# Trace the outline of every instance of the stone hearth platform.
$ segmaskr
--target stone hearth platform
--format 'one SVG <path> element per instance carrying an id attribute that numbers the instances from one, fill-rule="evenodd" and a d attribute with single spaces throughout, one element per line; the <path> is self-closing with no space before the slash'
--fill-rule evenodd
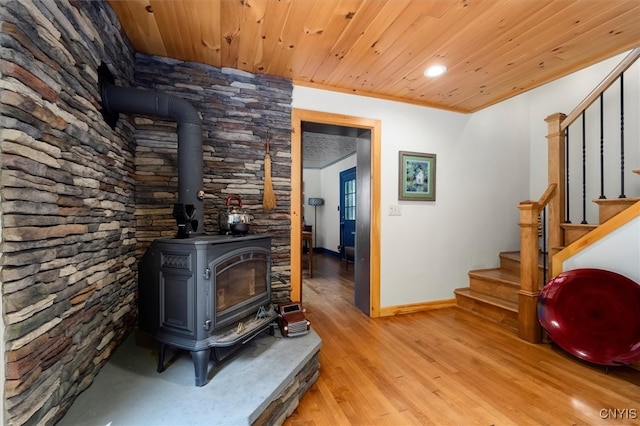
<path id="1" fill-rule="evenodd" d="M 233 356 L 219 364 L 209 363 L 208 383 L 202 387 L 195 386 L 194 367 L 188 352 L 167 350 L 165 371 L 157 374 L 157 347 L 150 335 L 137 330 L 124 341 L 98 375 L 91 386 L 78 397 L 58 426 L 81 425 L 196 425 L 224 425 L 281 424 L 294 410 L 300 398 L 316 380 L 319 373 L 318 353 L 321 346 L 321 338 L 312 330 L 308 335 L 294 338 L 283 338 L 277 328 L 275 335 L 262 334 L 249 343 Z"/>

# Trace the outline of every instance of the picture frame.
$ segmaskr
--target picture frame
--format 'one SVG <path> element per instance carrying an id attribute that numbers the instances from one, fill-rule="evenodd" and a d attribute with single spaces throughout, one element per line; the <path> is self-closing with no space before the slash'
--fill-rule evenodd
<path id="1" fill-rule="evenodd" d="M 436 201 L 436 154 L 403 151 L 399 151 L 399 190 L 398 199 L 406 201 Z"/>

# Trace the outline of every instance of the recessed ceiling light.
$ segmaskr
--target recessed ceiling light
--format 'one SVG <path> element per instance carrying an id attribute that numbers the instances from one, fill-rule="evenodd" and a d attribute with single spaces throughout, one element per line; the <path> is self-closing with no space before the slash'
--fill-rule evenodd
<path id="1" fill-rule="evenodd" d="M 424 71 L 424 75 L 427 77 L 436 77 L 441 75 L 445 73 L 447 69 L 444 65 L 435 65 L 428 68 Z"/>

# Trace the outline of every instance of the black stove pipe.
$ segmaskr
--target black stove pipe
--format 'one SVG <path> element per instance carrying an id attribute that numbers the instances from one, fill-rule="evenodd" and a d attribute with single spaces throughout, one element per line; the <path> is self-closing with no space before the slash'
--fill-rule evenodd
<path id="1" fill-rule="evenodd" d="M 119 113 L 150 116 L 173 119 L 177 122 L 178 148 L 178 201 L 174 208 L 173 213 L 178 225 L 178 231 L 177 238 L 186 238 L 192 236 L 204 234 L 203 179 L 203 159 L 202 126 L 198 113 L 192 105 L 183 99 L 161 92 L 114 86 L 111 74 L 103 63 L 99 71 L 100 77 L 100 89 L 102 97 L 103 115 L 106 121 L 114 127 Z"/>

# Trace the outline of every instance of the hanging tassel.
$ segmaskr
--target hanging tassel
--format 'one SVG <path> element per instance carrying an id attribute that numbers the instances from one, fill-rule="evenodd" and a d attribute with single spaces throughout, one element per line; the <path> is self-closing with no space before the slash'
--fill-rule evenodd
<path id="1" fill-rule="evenodd" d="M 273 188 L 271 174 L 270 142 L 270 137 L 269 132 L 267 132 L 266 141 L 266 153 L 264 159 L 264 170 L 265 176 L 264 180 L 263 203 L 263 209 L 268 210 L 275 208 L 276 204 L 276 200 Z"/>

